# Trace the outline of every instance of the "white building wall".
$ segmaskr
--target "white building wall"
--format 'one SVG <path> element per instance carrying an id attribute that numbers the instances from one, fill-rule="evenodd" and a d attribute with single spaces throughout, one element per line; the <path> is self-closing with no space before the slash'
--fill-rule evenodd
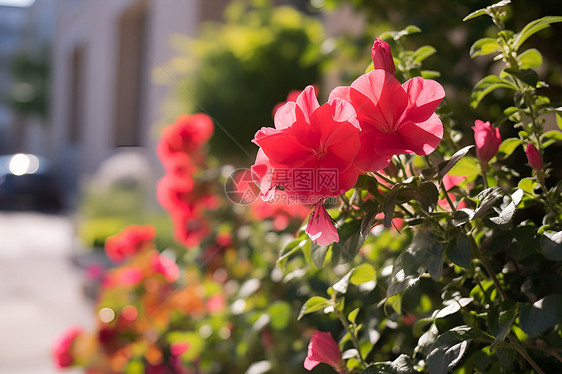
<path id="1" fill-rule="evenodd" d="M 68 183 L 84 175 L 93 173 L 104 160 L 122 150 L 115 147 L 114 128 L 119 39 L 119 21 L 124 11 L 137 0 L 57 0 L 58 19 L 53 44 L 53 62 L 50 156 L 65 175 Z M 198 0 L 147 0 L 148 9 L 143 70 L 141 74 L 144 86 L 143 95 L 140 99 L 141 139 L 144 146 L 138 150 L 154 160 L 154 150 L 155 138 L 150 126 L 158 119 L 166 88 L 151 81 L 152 70 L 158 65 L 156 61 L 164 63 L 174 55 L 168 39 L 172 33 L 196 34 L 198 19 Z M 79 142 L 75 144 L 69 143 L 69 117 L 71 98 L 72 54 L 75 47 L 85 45 L 83 86 L 86 90 L 82 93 L 83 111 Z"/>

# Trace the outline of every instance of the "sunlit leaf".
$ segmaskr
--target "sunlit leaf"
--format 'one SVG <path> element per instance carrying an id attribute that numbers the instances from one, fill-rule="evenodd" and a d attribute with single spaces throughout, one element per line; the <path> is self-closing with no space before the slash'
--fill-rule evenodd
<path id="1" fill-rule="evenodd" d="M 473 57 L 490 54 L 500 50 L 500 46 L 498 44 L 497 40 L 492 38 L 483 38 L 476 41 L 471 47 L 470 52 L 470 56 Z"/>
<path id="2" fill-rule="evenodd" d="M 514 90 L 518 89 L 510 82 L 502 79 L 495 75 L 489 75 L 478 82 L 474 87 L 471 94 L 471 102 L 470 104 L 472 108 L 476 108 L 482 99 L 491 92 L 499 88 L 504 88 Z"/>
<path id="3" fill-rule="evenodd" d="M 520 69 L 531 69 L 539 67 L 543 61 L 542 56 L 538 50 L 532 48 L 520 54 L 517 58 L 519 62 Z"/>
<path id="4" fill-rule="evenodd" d="M 412 374 L 416 373 L 412 363 L 411 358 L 404 354 L 403 354 L 391 362 L 381 362 L 375 363 L 371 365 L 359 374 Z"/>
<path id="5" fill-rule="evenodd" d="M 459 161 L 462 158 L 474 147 L 474 145 L 470 145 L 461 149 L 453 154 L 449 160 L 443 163 L 443 166 L 440 165 L 439 170 L 438 176 L 439 180 L 443 179 L 443 178 Z"/>
<path id="6" fill-rule="evenodd" d="M 329 300 L 323 297 L 318 296 L 314 296 L 309 298 L 302 307 L 298 316 L 297 320 L 299 320 L 305 315 L 316 311 L 321 310 L 331 305 Z"/>
<path id="7" fill-rule="evenodd" d="M 496 156 L 499 159 L 504 159 L 510 156 L 517 148 L 522 143 L 521 139 L 517 138 L 510 138 L 503 140 L 499 148 L 498 152 Z"/>
<path id="8" fill-rule="evenodd" d="M 525 26 L 520 33 L 517 34 L 514 41 L 512 46 L 513 50 L 517 51 L 520 47 L 529 37 L 542 30 L 549 27 L 551 23 L 562 22 L 562 16 L 547 16 L 532 21 Z"/>

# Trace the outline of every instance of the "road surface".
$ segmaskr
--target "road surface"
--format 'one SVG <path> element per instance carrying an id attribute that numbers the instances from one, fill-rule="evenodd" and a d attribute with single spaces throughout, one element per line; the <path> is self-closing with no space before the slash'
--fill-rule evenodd
<path id="1" fill-rule="evenodd" d="M 93 308 L 90 301 L 86 299 L 81 290 L 83 276 L 81 270 L 71 264 L 70 258 L 76 251 L 73 226 L 69 217 L 26 212 L 0 212 L 0 374 L 41 374 L 62 373 L 54 368 L 50 356 L 50 347 L 53 340 L 67 327 L 73 325 L 80 325 L 87 329 L 93 325 Z M 68 370 L 63 373 L 81 373 L 81 370 Z"/>

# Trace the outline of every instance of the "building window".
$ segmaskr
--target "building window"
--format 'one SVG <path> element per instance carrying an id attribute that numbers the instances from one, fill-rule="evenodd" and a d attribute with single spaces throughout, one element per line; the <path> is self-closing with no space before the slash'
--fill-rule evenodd
<path id="1" fill-rule="evenodd" d="M 70 58 L 70 66 L 71 64 L 70 75 L 69 99 L 68 124 L 68 131 L 67 133 L 69 142 L 74 143 L 79 143 L 82 135 L 82 125 L 84 109 L 84 102 L 83 98 L 85 91 L 84 79 L 85 77 L 84 65 L 85 59 L 85 46 L 77 46 L 72 52 Z"/>
<path id="2" fill-rule="evenodd" d="M 119 22 L 118 65 L 117 64 L 115 121 L 114 125 L 115 133 L 115 146 L 119 147 L 128 146 L 142 146 L 141 121 L 140 113 L 142 94 L 142 75 L 145 58 L 145 43 L 147 10 L 145 1 L 138 1 L 129 7 L 122 15 Z"/>

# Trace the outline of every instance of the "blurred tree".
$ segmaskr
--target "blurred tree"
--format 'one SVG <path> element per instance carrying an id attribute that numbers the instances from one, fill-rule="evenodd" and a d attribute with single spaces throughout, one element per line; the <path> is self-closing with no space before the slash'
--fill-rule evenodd
<path id="1" fill-rule="evenodd" d="M 11 70 L 14 78 L 14 82 L 10 97 L 10 104 L 15 111 L 22 117 L 35 116 L 43 120 L 47 118 L 48 112 L 49 69 L 49 57 L 48 50 L 45 49 L 36 55 L 22 54 L 17 55 L 13 60 L 11 64 Z"/>
<path id="2" fill-rule="evenodd" d="M 321 76 L 322 62 L 326 59 L 320 48 L 325 36 L 320 21 L 287 6 L 274 7 L 270 0 L 250 1 L 232 1 L 225 11 L 225 24 L 211 22 L 203 25 L 200 38 L 193 40 L 177 37 L 171 41 L 180 51 L 180 55 L 168 63 L 164 72 L 159 68 L 157 74 L 180 76 L 180 83 L 174 93 L 176 103 L 170 102 L 164 112 L 171 117 L 164 119 L 168 122 L 181 111 L 185 112 L 186 102 L 189 112 L 206 112 L 214 118 L 217 128 L 211 142 L 212 152 L 220 158 L 227 157 L 230 164 L 244 156 L 242 164 L 247 165 L 258 149 L 250 143 L 256 131 L 263 126 L 272 124 L 272 108 L 278 103 L 286 99 L 288 92 L 318 82 Z"/>

